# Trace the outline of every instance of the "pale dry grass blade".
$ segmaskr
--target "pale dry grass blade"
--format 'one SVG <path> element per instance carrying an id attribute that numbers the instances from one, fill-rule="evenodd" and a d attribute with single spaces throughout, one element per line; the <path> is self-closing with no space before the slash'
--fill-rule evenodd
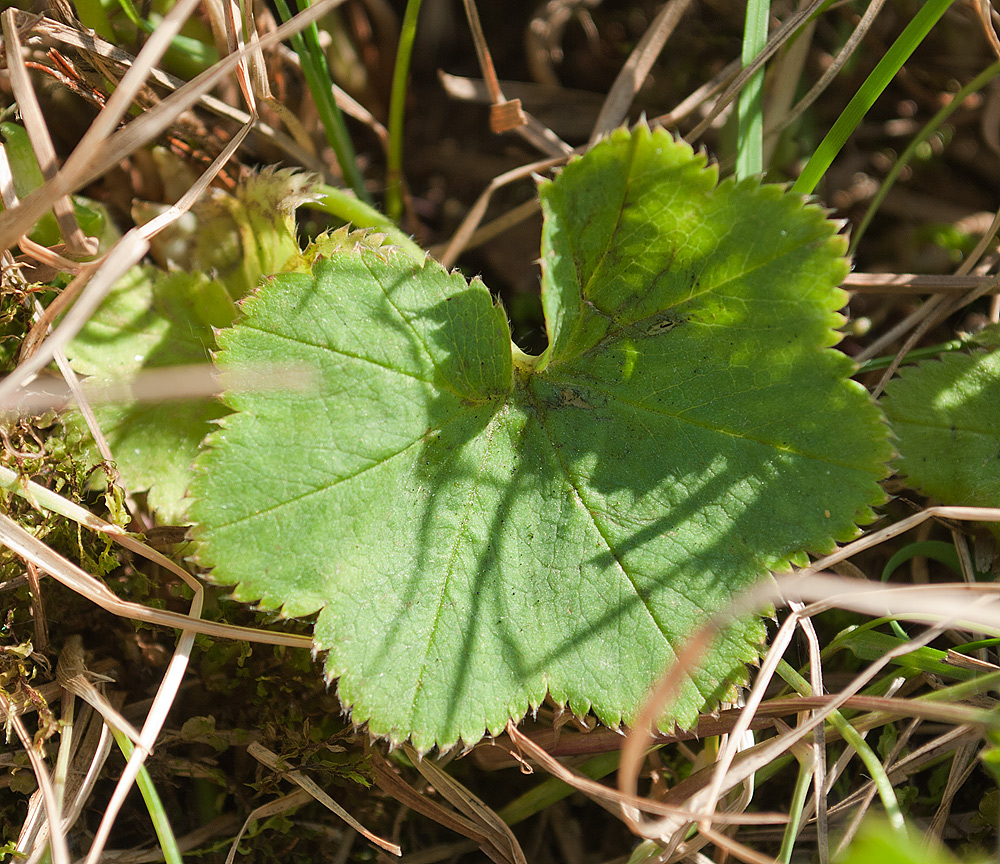
<path id="1" fill-rule="evenodd" d="M 336 104 L 344 113 L 368 127 L 378 140 L 384 153 L 388 153 L 389 141 L 388 130 L 371 112 L 331 80 L 330 84 Z M 302 146 L 312 148 L 312 142 L 300 141 L 300 135 L 307 139 L 307 134 L 296 116 L 275 97 L 269 97 L 267 104 L 276 111 L 295 138 Z M 276 50 L 288 64 L 301 69 L 301 60 L 297 53 L 283 45 L 279 45 Z"/>
<path id="2" fill-rule="evenodd" d="M 927 508 L 885 528 L 865 535 L 815 562 L 808 567 L 796 572 L 794 576 L 799 578 L 830 569 L 840 562 L 848 559 L 861 552 L 902 534 L 932 519 L 949 519 L 960 521 L 1000 522 L 1000 508 L 987 508 L 937 505 Z"/>
<path id="3" fill-rule="evenodd" d="M 812 744 L 813 792 L 816 811 L 818 846 L 818 857 L 821 864 L 825 864 L 829 859 L 828 838 L 826 782 L 826 747 L 824 725 L 816 725 Z M 814 694 L 821 694 L 825 692 L 821 654 L 820 642 L 811 618 L 804 617 L 799 619 L 800 628 L 805 636 L 809 651 L 810 686 Z M 793 602 L 789 607 L 794 611 L 801 612 L 801 605 Z"/>
<path id="4" fill-rule="evenodd" d="M 788 617 L 779 629 L 755 678 L 754 684 L 745 700 L 745 706 L 736 725 L 719 754 L 714 767 L 714 778 L 705 793 L 706 802 L 703 808 L 708 812 L 714 812 L 721 796 L 728 772 L 736 756 L 740 739 L 749 729 L 750 724 L 758 708 L 764 697 L 779 662 L 789 645 L 799 624 L 799 616 L 794 614 Z"/>
<path id="5" fill-rule="evenodd" d="M 945 306 L 947 296 L 943 293 L 931 297 L 922 305 L 894 325 L 890 329 L 874 340 L 854 357 L 856 362 L 862 363 L 880 354 L 897 340 L 925 320 L 934 315 Z"/>
<path id="6" fill-rule="evenodd" d="M 635 97 L 668 39 L 691 4 L 691 0 L 669 0 L 660 10 L 625 62 L 608 92 L 588 143 L 591 147 L 616 128 L 626 119 Z"/>
<path id="7" fill-rule="evenodd" d="M 545 171 L 564 163 L 566 157 L 556 157 L 516 168 L 495 177 L 477 199 L 448 243 L 439 260 L 448 269 L 452 268 L 484 216 L 492 196 L 496 190 L 510 183 L 529 177 L 533 174 Z"/>
<path id="8" fill-rule="evenodd" d="M 289 794 L 259 806 L 250 812 L 232 842 L 225 864 L 232 864 L 238 851 L 239 843 L 252 822 L 291 811 L 300 807 L 313 799 L 309 792 L 300 788 Z"/>
<path id="9" fill-rule="evenodd" d="M 450 830 L 472 840 L 472 849 L 490 845 L 483 828 L 428 795 L 422 794 L 401 778 L 377 750 L 373 749 L 370 754 L 374 771 L 373 780 L 381 790 L 407 808 L 421 814 Z"/>
<path id="10" fill-rule="evenodd" d="M 450 775 L 439 768 L 430 760 L 421 758 L 410 745 L 404 744 L 404 749 L 416 769 L 445 800 L 480 827 L 496 851 L 512 864 L 527 864 L 526 858 L 517 839 L 508 825 L 498 816 L 496 812 Z"/>
<path id="11" fill-rule="evenodd" d="M 229 55 L 113 134 L 89 144 L 93 149 L 78 156 L 84 143 L 79 144 L 55 176 L 25 198 L 17 210 L 0 212 L 0 248 L 7 248 L 22 234 L 29 230 L 48 209 L 54 197 L 74 191 L 99 176 L 134 151 L 157 137 L 169 127 L 180 113 L 189 108 L 236 67 L 244 53 L 256 49 L 248 46 L 244 51 Z M 319 0 L 314 5 L 260 39 L 260 46 L 265 47 L 280 41 L 340 5 L 345 0 Z M 136 61 L 137 65 L 150 47 L 148 42 Z M 154 56 L 147 55 L 144 62 L 147 67 Z M 179 4 L 170 12 L 171 16 L 183 7 Z M 133 66 L 126 74 L 125 78 L 141 66 Z M 96 130 L 93 124 L 84 140 Z M 157 37 L 163 29 L 162 24 L 156 31 Z M 122 91 L 120 85 L 114 96 Z"/>
<path id="12" fill-rule="evenodd" d="M 819 97 L 829 86 L 846 63 L 855 53 L 864 37 L 870 29 L 875 19 L 885 4 L 886 0 L 871 0 L 864 14 L 846 42 L 833 61 L 805 96 L 787 113 L 774 113 L 772 122 L 765 125 L 765 139 L 773 142 L 778 134 L 798 119 Z"/>
<path id="13" fill-rule="evenodd" d="M 938 636 L 946 628 L 939 624 L 920 637 L 886 654 L 856 677 L 844 691 L 832 697 L 823 711 L 817 713 L 794 730 L 790 730 L 765 743 L 758 751 L 753 753 L 732 771 L 725 781 L 730 788 L 744 776 L 759 770 L 799 742 L 809 733 L 820 726 L 830 714 L 844 706 L 849 698 L 869 682 L 894 659 L 928 643 Z M 697 806 L 702 806 L 702 793 L 689 797 L 689 802 L 697 802 Z M 715 820 L 711 817 L 698 823 L 700 827 Z M 644 831 L 654 831 L 654 825 L 645 825 Z M 802 614 L 814 614 L 813 610 L 808 609 Z M 895 827 L 902 830 L 901 819 Z"/>
<path id="14" fill-rule="evenodd" d="M 0 404 L 0 417 L 36 416 L 50 410 L 62 411 L 74 402 L 82 408 L 85 403 L 92 405 L 118 404 L 131 401 L 158 403 L 178 400 L 214 398 L 232 390 L 243 393 L 276 390 L 309 393 L 314 385 L 309 369 L 265 366 L 248 367 L 237 372 L 223 372 L 210 364 L 197 364 L 145 369 L 129 380 L 92 382 L 91 378 L 81 382 L 69 366 L 65 371 L 60 363 L 60 371 L 73 376 L 74 380 L 36 380 L 15 397 L 16 401 Z"/>
<path id="15" fill-rule="evenodd" d="M 744 85 L 809 19 L 823 4 L 824 0 L 813 0 L 810 5 L 795 12 L 770 36 L 765 47 L 755 59 L 740 71 L 732 82 L 721 94 L 709 112 L 685 138 L 690 141 L 697 140 L 712 124 L 721 113 L 738 95 Z"/>
<path id="16" fill-rule="evenodd" d="M 777 860 L 769 856 L 765 855 L 706 825 L 701 825 L 699 830 L 706 840 L 711 842 L 718 848 L 733 857 L 748 864 L 781 864 Z"/>
<path id="17" fill-rule="evenodd" d="M 22 121 L 43 177 L 50 180 L 57 171 L 56 153 L 39 104 L 33 89 L 24 60 L 21 41 L 13 9 L 9 8 L 0 16 L 7 60 L 7 67 L 12 91 L 17 102 Z M 52 202 L 52 208 L 64 239 L 71 254 L 79 256 L 95 254 L 96 250 L 96 239 L 85 237 L 76 221 L 72 202 L 68 195 L 61 195 Z"/>
<path id="18" fill-rule="evenodd" d="M 203 93 L 197 100 L 197 104 L 219 117 L 233 121 L 240 125 L 253 120 L 255 133 L 268 140 L 289 155 L 293 161 L 316 173 L 328 176 L 325 166 L 317 159 L 310 141 L 305 144 L 282 133 L 258 118 L 251 118 L 249 114 L 207 93 Z M 37 28 L 47 38 L 114 64 L 123 71 L 128 68 L 136 61 L 134 56 L 94 34 L 80 31 L 62 23 L 46 18 L 37 23 Z M 149 80 L 171 91 L 177 91 L 185 86 L 186 82 L 154 66 L 149 73 Z M 27 13 L 18 13 L 25 18 Z M 258 46 L 265 43 L 258 41 Z"/>
<path id="19" fill-rule="evenodd" d="M 467 251 L 479 247 L 540 212 L 541 206 L 539 199 L 535 196 L 487 223 L 475 229 L 462 244 L 462 251 Z M 439 260 L 446 254 L 449 244 L 440 244 L 430 248 L 430 255 Z"/>
<path id="20" fill-rule="evenodd" d="M 102 767 L 108 751 L 101 752 L 102 732 L 107 732 L 102 717 L 87 705 L 83 705 L 75 724 L 73 714 L 75 697 L 63 691 L 63 711 L 60 717 L 59 745 L 53 783 L 62 813 L 62 835 L 66 834 L 76 821 L 82 808 L 81 793 L 89 794 L 91 787 L 84 789 L 85 783 L 90 776 L 95 763 Z M 15 853 L 24 859 L 24 864 L 37 864 L 48 855 L 49 826 L 46 817 L 41 790 L 36 790 L 29 800 L 28 810 L 17 840 Z M 85 735 L 74 734 L 77 729 L 86 730 Z M 66 807 L 67 800 L 71 800 L 70 807 Z M 67 762 L 72 758 L 72 768 Z M 68 702 L 70 711 L 65 710 Z M 60 778 L 61 767 L 64 774 Z"/>
<path id="21" fill-rule="evenodd" d="M 134 99 L 145 85 L 149 70 L 157 64 L 200 0 L 180 0 L 164 17 L 145 43 L 132 65 L 118 83 L 104 107 L 97 115 L 89 128 L 67 159 L 59 173 L 71 178 L 85 175 L 88 167 L 93 162 L 131 106 Z"/>
<path id="22" fill-rule="evenodd" d="M 249 132 L 249 125 L 245 125 L 233 137 L 219 155 L 178 201 L 149 221 L 127 232 L 99 262 L 93 262 L 85 267 L 42 314 L 22 344 L 22 360 L 14 371 L 0 382 L 0 405 L 10 401 L 14 394 L 60 353 L 79 332 L 94 313 L 112 288 L 149 251 L 149 239 L 181 216 L 188 210 L 235 152 Z M 62 314 L 70 302 L 74 302 L 54 331 L 40 342 L 58 315 Z"/>
<path id="23" fill-rule="evenodd" d="M 960 725 L 919 747 L 899 761 L 887 766 L 887 774 L 892 782 L 899 783 L 929 762 L 937 760 L 941 754 L 964 746 L 974 740 L 977 746 L 981 742 L 982 730 Z M 834 810 L 854 812 L 856 808 L 863 813 L 871 796 L 871 781 L 839 803 Z M 841 838 L 834 856 L 841 855 L 853 839 L 860 826 L 860 819 L 854 818 Z"/>
<path id="24" fill-rule="evenodd" d="M 312 648 L 310 638 L 207 622 L 167 610 L 155 610 L 130 601 L 121 600 L 100 582 L 26 531 L 6 515 L 0 512 L 0 541 L 18 555 L 34 564 L 74 591 L 107 611 L 119 616 L 211 636 L 299 648 Z"/>
<path id="25" fill-rule="evenodd" d="M 91 717 L 82 745 L 74 762 L 74 775 L 80 777 L 75 786 L 69 785 L 66 790 L 74 792 L 73 799 L 68 808 L 64 810 L 64 831 L 68 831 L 77 821 L 98 780 L 101 771 L 111 751 L 112 739 L 109 728 L 97 712 L 91 711 Z"/>
<path id="26" fill-rule="evenodd" d="M 89 262 L 49 307 L 22 344 L 23 358 L 15 370 L 0 382 L 0 404 L 6 402 L 25 384 L 52 361 L 56 352 L 64 349 L 86 323 L 116 282 L 124 276 L 148 251 L 149 243 L 136 229 L 131 229 L 100 262 Z M 75 297 L 76 301 L 50 336 L 43 338 L 53 320 Z M 57 309 L 54 314 L 49 311 L 54 305 Z"/>
<path id="27" fill-rule="evenodd" d="M 147 757 L 153 748 L 179 689 L 194 645 L 195 633 L 191 627 L 182 628 L 180 639 L 156 693 L 139 737 L 108 803 L 86 859 L 87 864 L 98 864 L 118 815 Z M 195 621 L 200 619 L 204 600 L 204 590 L 198 585 L 191 602 L 188 620 Z"/>
<path id="28" fill-rule="evenodd" d="M 64 833 L 58 829 L 61 825 L 61 809 L 56 792 L 44 760 L 38 750 L 17 714 L 17 710 L 4 692 L 0 689 L 0 706 L 6 714 L 8 725 L 14 729 L 26 752 L 42 798 L 49 826 L 56 826 L 57 830 L 51 832 L 50 845 L 52 864 L 70 864 L 70 857 Z"/>
<path id="29" fill-rule="evenodd" d="M 494 133 L 515 131 L 542 153 L 555 157 L 570 154 L 573 150 L 552 131 L 522 109 L 519 99 L 508 100 L 503 94 L 479 17 L 475 0 L 462 0 L 484 81 L 491 98 L 490 126 Z"/>
<path id="30" fill-rule="evenodd" d="M 505 728 L 515 746 L 522 750 L 522 755 L 534 761 L 549 773 L 596 801 L 615 804 L 624 807 L 642 807 L 649 812 L 689 820 L 713 815 L 719 824 L 765 824 L 780 825 L 788 820 L 783 814 L 762 812 L 750 814 L 740 813 L 710 814 L 706 811 L 691 811 L 681 804 L 652 800 L 602 784 L 565 766 L 517 728 L 512 720 Z"/>
<path id="31" fill-rule="evenodd" d="M 107 536 L 120 545 L 162 567 L 189 584 L 193 577 L 182 568 L 161 553 L 152 549 L 121 528 L 105 521 L 79 505 L 66 499 L 46 487 L 19 475 L 11 469 L 0 465 L 0 487 L 21 496 L 37 509 L 57 513 L 92 531 Z"/>
<path id="32" fill-rule="evenodd" d="M 96 416 L 84 392 L 78 377 L 72 368 L 63 350 L 57 350 L 53 356 L 63 378 L 68 396 L 72 396 L 103 459 L 110 463 L 114 461 L 109 444 L 101 429 Z M 131 495 L 128 490 L 124 490 L 126 507 L 133 516 L 138 512 Z M 36 299 L 34 303 L 36 312 L 35 316 L 36 322 L 44 317 L 44 309 Z M 3 419 L 5 411 L 0 402 L 0 419 Z"/>
<path id="33" fill-rule="evenodd" d="M 943 837 L 947 822 L 951 813 L 951 809 L 956 795 L 978 766 L 977 755 L 982 749 L 980 743 L 963 744 L 956 751 L 949 772 L 945 788 L 942 793 L 940 803 L 931 822 L 929 832 L 939 838 Z"/>
<path id="34" fill-rule="evenodd" d="M 900 526 L 891 526 L 815 563 L 809 569 L 757 587 L 695 634 L 657 685 L 641 713 L 623 749 L 619 788 L 624 794 L 633 795 L 641 762 L 655 722 L 689 670 L 694 667 L 716 634 L 731 618 L 776 602 L 810 604 L 792 612 L 790 620 L 813 615 L 828 608 L 839 607 L 878 617 L 889 615 L 918 622 L 937 622 L 921 636 L 887 653 L 860 674 L 820 712 L 791 732 L 779 735 L 739 765 L 738 770 L 721 757 L 710 785 L 695 795 L 688 794 L 686 806 L 711 811 L 721 794 L 808 734 L 893 659 L 929 642 L 951 625 L 992 635 L 1000 633 L 1000 597 L 995 585 L 956 586 L 890 586 L 819 574 L 817 570 L 886 538 L 901 533 Z M 675 837 L 683 825 L 676 816 L 646 822 L 638 809 L 628 805 L 622 809 L 631 829 L 641 836 L 656 839 Z M 979 520 L 1000 521 L 1000 511 L 994 509 L 945 507 L 933 508 L 907 520 L 903 531 L 933 516 Z M 769 658 L 782 654 L 779 644 L 766 656 L 759 678 L 767 679 Z M 953 706 L 949 706 L 953 717 L 961 715 Z M 715 817 L 698 821 L 702 827 Z M 993 724 L 985 715 L 980 715 L 984 723 Z M 753 704 L 754 691 L 747 703 Z"/>
<path id="35" fill-rule="evenodd" d="M 223 16 L 228 53 L 236 53 L 241 56 L 236 69 L 238 84 L 251 116 L 256 118 L 258 114 L 255 97 L 255 85 L 263 79 L 266 83 L 266 75 L 263 70 L 263 54 L 257 41 L 248 52 L 244 52 L 246 45 L 241 24 L 241 11 L 235 0 L 223 0 Z M 251 71 L 248 61 L 256 68 Z"/>
<path id="36" fill-rule="evenodd" d="M 878 397 L 904 360 L 906 355 L 929 329 L 949 315 L 992 291 L 983 286 L 972 290 L 965 296 L 947 302 L 935 303 L 938 297 L 933 298 L 923 305 L 919 311 L 927 314 L 909 335 L 878 383 L 872 391 L 873 399 Z M 995 236 L 1000 227 L 1000 210 L 998 210 L 986 232 L 982 236 L 973 250 L 963 261 L 955 275 L 965 275 L 971 272 L 985 252 L 994 241 Z"/>
<path id="37" fill-rule="evenodd" d="M 650 121 L 650 126 L 675 127 L 708 101 L 729 86 L 739 73 L 741 68 L 740 60 L 735 60 L 728 64 L 708 81 L 697 88 L 683 100 L 673 109 L 665 114 L 657 116 Z"/>
<path id="38" fill-rule="evenodd" d="M 289 770 L 287 765 L 274 753 L 256 742 L 252 742 L 247 747 L 248 753 L 272 771 L 280 772 L 284 778 L 294 783 L 340 818 L 356 831 L 378 847 L 396 856 L 402 856 L 402 851 L 399 846 L 375 835 L 362 825 L 319 787 L 316 783 L 298 770 Z"/>
<path id="39" fill-rule="evenodd" d="M 764 132 L 762 165 L 767 166 L 771 165 L 778 142 L 777 135 L 767 135 L 767 130 L 776 124 L 776 118 L 783 118 L 788 115 L 801 85 L 806 63 L 812 52 L 817 20 L 811 19 L 805 23 L 795 39 L 778 54 L 772 67 L 770 85 L 764 99 L 762 114 Z M 809 0 L 799 0 L 799 8 L 806 6 Z"/>
<path id="40" fill-rule="evenodd" d="M 944 294 L 961 296 L 975 290 L 985 289 L 985 293 L 992 293 L 1000 290 L 1000 276 L 992 275 L 931 275 L 900 273 L 889 274 L 856 272 L 848 275 L 841 284 L 842 289 L 861 294 L 899 294 L 904 295 L 927 294 Z M 866 360 L 874 355 L 869 347 L 865 350 Z"/>
<path id="41" fill-rule="evenodd" d="M 66 639 L 57 664 L 56 679 L 66 691 L 84 700 L 102 716 L 107 724 L 121 731 L 134 743 L 138 744 L 140 740 L 140 733 L 127 719 L 123 717 L 97 689 L 91 681 L 85 663 L 82 636 L 73 634 Z"/>
<path id="42" fill-rule="evenodd" d="M 17 244 L 25 254 L 59 272 L 77 273 L 82 269 L 82 265 L 59 254 L 54 250 L 36 243 L 25 234 L 17 239 Z M 14 184 L 13 171 L 9 159 L 6 145 L 0 141 L 0 198 L 4 210 L 11 210 L 19 206 L 20 202 Z"/>
<path id="43" fill-rule="evenodd" d="M 72 368 L 64 352 L 60 350 L 55 352 L 54 358 L 58 368 L 64 380 L 64 387 L 67 397 L 66 402 L 70 396 L 78 407 L 103 459 L 109 462 L 114 461 L 108 442 L 101 429 L 80 380 Z M 36 417 L 48 409 L 43 408 L 40 412 L 27 412 L 34 413 Z M 0 406 L 0 418 L 5 410 Z"/>

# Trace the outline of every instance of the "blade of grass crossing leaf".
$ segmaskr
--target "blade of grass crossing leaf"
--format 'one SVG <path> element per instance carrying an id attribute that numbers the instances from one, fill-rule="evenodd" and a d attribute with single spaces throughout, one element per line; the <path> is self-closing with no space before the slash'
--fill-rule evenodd
<path id="1" fill-rule="evenodd" d="M 799 194 L 811 194 L 834 159 L 875 101 L 930 30 L 954 0 L 927 0 L 879 62 L 816 149 L 793 186 L 792 191 Z"/>
<path id="2" fill-rule="evenodd" d="M 402 171 L 403 133 L 407 84 L 413 47 L 421 4 L 421 0 L 408 0 L 401 29 L 394 68 L 388 127 L 389 141 L 386 186 L 386 209 L 389 216 L 395 223 L 402 217 Z"/>
<path id="3" fill-rule="evenodd" d="M 763 172 L 763 137 L 762 92 L 764 73 L 763 67 L 748 80 L 741 93 L 738 104 L 738 150 L 735 172 L 738 180 Z M 748 0 L 741 61 L 746 68 L 764 48 L 767 41 L 770 0 Z"/>
<path id="4" fill-rule="evenodd" d="M 870 204 L 861 222 L 852 232 L 849 254 L 853 254 L 872 219 L 900 175 L 916 154 L 920 146 L 929 139 L 964 102 L 969 95 L 981 89 L 1000 73 L 1000 61 L 988 67 L 952 96 L 950 100 L 924 127 L 910 143 L 893 165 Z M 908 352 L 909 359 L 916 359 L 915 352 Z"/>
<path id="5" fill-rule="evenodd" d="M 141 767 L 136 781 L 150 816 L 166 864 L 183 864 L 183 859 L 169 822 L 167 815 L 150 776 L 145 767 Z M 115 740 L 125 757 L 126 761 L 130 759 L 135 748 L 131 741 L 120 731 L 112 727 L 111 730 Z"/>
<path id="6" fill-rule="evenodd" d="M 336 103 L 330 83 L 330 74 L 326 59 L 319 42 L 318 30 L 314 22 L 302 31 L 292 36 L 290 40 L 294 49 L 299 56 L 304 76 L 317 107 L 327 140 L 334 152 L 346 182 L 361 200 L 370 201 L 355 156 L 354 149 L 340 110 Z M 275 0 L 275 5 L 284 23 L 293 17 L 286 0 Z M 308 0 L 299 0 L 299 10 L 303 11 L 310 6 Z"/>

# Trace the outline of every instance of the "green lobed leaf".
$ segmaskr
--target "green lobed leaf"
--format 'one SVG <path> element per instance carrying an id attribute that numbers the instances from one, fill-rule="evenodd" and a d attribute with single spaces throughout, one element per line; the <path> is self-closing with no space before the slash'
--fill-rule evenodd
<path id="1" fill-rule="evenodd" d="M 938 359 L 903 368 L 898 377 L 887 384 L 883 405 L 897 439 L 899 455 L 895 465 L 913 487 L 948 504 L 988 507 L 1000 507 L 1000 350 L 945 354 Z"/>
<path id="2" fill-rule="evenodd" d="M 475 742 L 550 698 L 613 725 L 633 718 L 648 688 L 690 633 L 743 589 L 804 551 L 825 552 L 869 518 L 890 453 L 885 424 L 863 388 L 848 379 L 853 363 L 835 350 L 846 244 L 820 209 L 759 182 L 722 183 L 701 157 L 663 132 L 617 132 L 540 188 L 544 211 L 542 292 L 550 345 L 539 358 L 512 349 L 506 317 L 484 286 L 352 235 L 328 243 L 309 271 L 276 276 L 244 302 L 245 318 L 221 337 L 220 366 L 292 361 L 316 366 L 322 395 L 231 393 L 226 400 L 235 411 L 211 437 L 192 488 L 203 562 L 241 598 L 297 617 L 319 611 L 314 638 L 346 707 L 375 734 L 423 748 Z M 691 724 L 700 708 L 729 694 L 758 654 L 764 627 L 746 619 L 731 626 L 663 722 Z"/>

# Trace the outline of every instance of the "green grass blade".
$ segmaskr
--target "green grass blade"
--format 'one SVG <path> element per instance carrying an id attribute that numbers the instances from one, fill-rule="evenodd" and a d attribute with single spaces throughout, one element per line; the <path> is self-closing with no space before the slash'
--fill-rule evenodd
<path id="1" fill-rule="evenodd" d="M 789 864 L 802 823 L 803 812 L 812 783 L 813 773 L 812 766 L 806 762 L 800 762 L 792 799 L 789 809 L 789 820 L 786 825 L 777 859 L 784 864 Z"/>
<path id="2" fill-rule="evenodd" d="M 507 825 L 512 827 L 541 812 L 553 804 L 568 797 L 574 793 L 575 789 L 556 777 L 552 777 L 542 781 L 537 785 L 510 802 L 498 811 L 498 815 Z M 616 770 L 620 762 L 620 751 L 614 751 L 594 756 L 576 767 L 576 771 L 593 780 L 599 780 Z"/>
<path id="3" fill-rule="evenodd" d="M 346 183 L 350 186 L 361 200 L 370 201 L 360 170 L 357 165 L 353 146 L 342 115 L 333 94 L 329 69 L 319 41 L 318 29 L 313 22 L 301 32 L 292 36 L 290 40 L 299 57 L 306 82 L 315 101 L 327 140 L 334 152 Z M 291 20 L 292 14 L 286 0 L 275 0 L 275 4 L 283 21 Z M 299 11 L 309 8 L 309 0 L 299 0 Z"/>
<path id="4" fill-rule="evenodd" d="M 850 724 L 839 711 L 832 711 L 827 720 L 841 735 L 847 745 L 854 749 L 864 765 L 874 783 L 890 824 L 895 831 L 904 837 L 906 831 L 904 819 L 891 783 L 879 758 L 855 727 Z M 781 678 L 802 696 L 812 695 L 812 689 L 808 682 L 783 660 L 778 663 L 777 672 Z"/>
<path id="5" fill-rule="evenodd" d="M 906 354 L 907 363 L 938 356 L 942 354 L 965 350 L 970 346 L 968 340 L 956 339 L 947 342 L 912 350 Z M 860 376 L 868 372 L 882 370 L 888 368 L 896 358 L 895 355 L 887 355 L 879 357 L 872 358 L 859 366 L 855 376 Z"/>
<path id="6" fill-rule="evenodd" d="M 738 140 L 735 173 L 738 180 L 763 172 L 763 126 L 762 91 L 764 76 L 764 68 L 760 68 L 746 83 L 738 100 Z M 748 66 L 764 48 L 767 41 L 770 0 L 748 0 L 741 59 L 744 67 Z"/>
<path id="7" fill-rule="evenodd" d="M 954 0 L 927 0 L 883 57 L 839 117 L 829 132 L 820 143 L 792 188 L 793 192 L 807 195 L 813 192 L 820 179 L 875 101 L 930 30 Z"/>
<path id="8" fill-rule="evenodd" d="M 403 133 L 407 87 L 413 46 L 415 39 L 417 23 L 421 6 L 421 0 L 408 0 L 402 24 L 395 62 L 389 112 L 389 122 L 388 129 L 389 141 L 386 182 L 386 209 L 390 218 L 398 223 L 402 215 L 402 171 Z"/>
<path id="9" fill-rule="evenodd" d="M 141 766 L 136 781 L 150 816 L 166 864 L 183 864 L 183 859 L 172 830 L 166 813 L 146 768 Z M 135 746 L 124 734 L 112 727 L 109 727 L 127 762 L 131 757 Z"/>
<path id="10" fill-rule="evenodd" d="M 921 144 L 928 140 L 963 103 L 969 95 L 981 89 L 1000 73 L 1000 61 L 986 68 L 954 95 L 948 103 L 928 122 L 917 136 L 913 139 L 894 164 L 870 204 L 860 224 L 853 230 L 849 254 L 853 254 L 857 246 L 878 209 L 904 169 L 912 160 Z M 914 359 L 914 352 L 910 352 L 907 359 Z"/>

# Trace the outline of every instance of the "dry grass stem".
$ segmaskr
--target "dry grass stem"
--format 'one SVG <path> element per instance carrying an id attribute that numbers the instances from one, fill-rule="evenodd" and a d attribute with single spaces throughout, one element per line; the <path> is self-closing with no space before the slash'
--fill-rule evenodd
<path id="1" fill-rule="evenodd" d="M 479 798 L 428 759 L 421 759 L 410 745 L 404 745 L 404 750 L 423 777 L 439 794 L 481 830 L 488 841 L 504 861 L 514 864 L 527 864 L 524 853 L 510 827 L 489 807 Z"/>
<path id="2" fill-rule="evenodd" d="M 903 295 L 942 294 L 961 296 L 968 296 L 970 292 L 986 290 L 982 293 L 992 293 L 1000 290 L 1000 277 L 984 275 L 926 275 L 899 273 L 890 274 L 855 272 L 848 275 L 841 284 L 844 289 L 859 294 L 899 294 Z M 875 356 L 868 348 L 866 355 Z"/>
<path id="3" fill-rule="evenodd" d="M 51 831 L 50 849 L 53 864 L 69 864 L 70 858 L 65 836 L 61 829 L 62 821 L 62 810 L 51 778 L 44 760 L 37 747 L 25 728 L 6 694 L 0 691 L 0 708 L 6 713 L 8 726 L 14 729 L 27 755 L 36 779 L 40 796 L 43 802 L 47 821 Z"/>
<path id="4" fill-rule="evenodd" d="M 29 78 L 23 55 L 23 51 L 13 9 L 9 8 L 2 13 L 2 30 L 6 49 L 7 65 L 12 90 L 17 102 L 21 117 L 43 176 L 48 180 L 57 173 L 56 153 L 39 104 Z M 71 200 L 68 195 L 61 195 L 52 201 L 52 208 L 70 253 L 78 256 L 95 254 L 97 241 L 85 238 L 76 221 Z"/>
<path id="5" fill-rule="evenodd" d="M 871 0 L 862 17 L 840 51 L 806 95 L 787 112 L 776 112 L 770 115 L 765 123 L 765 141 L 774 142 L 778 134 L 797 120 L 819 97 L 833 82 L 844 66 L 859 48 L 861 42 L 870 29 L 887 0 Z"/>
<path id="6" fill-rule="evenodd" d="M 793 13 L 769 38 L 765 47 L 755 59 L 740 71 L 718 98 L 710 111 L 685 138 L 689 141 L 695 141 L 707 130 L 721 113 L 738 95 L 744 85 L 809 19 L 822 6 L 823 0 L 813 0 L 808 6 Z"/>
<path id="7" fill-rule="evenodd" d="M 312 642 L 306 637 L 270 632 L 203 621 L 166 610 L 156 610 L 119 598 L 97 580 L 26 531 L 4 514 L 0 513 L 0 542 L 62 583 L 107 611 L 123 617 L 211 636 L 299 648 L 311 648 Z"/>
<path id="8" fill-rule="evenodd" d="M 312 795 L 307 791 L 301 788 L 258 807 L 250 812 L 232 842 L 225 864 L 232 864 L 238 851 L 239 843 L 252 822 L 295 810 L 313 799 Z"/>
<path id="9" fill-rule="evenodd" d="M 179 400 L 217 397 L 226 392 L 255 392 L 275 390 L 310 393 L 313 383 L 309 370 L 289 367 L 256 367 L 223 373 L 211 364 L 198 364 L 146 369 L 127 382 L 93 382 L 89 379 L 81 382 L 68 366 L 64 369 L 57 353 L 56 359 L 65 377 L 64 383 L 53 379 L 37 379 L 6 403 L 0 403 L 0 415 L 11 417 L 40 415 L 49 410 L 64 410 L 74 403 L 83 411 L 86 405 L 117 404 L 132 401 L 158 403 Z"/>
<path id="10" fill-rule="evenodd" d="M 492 196 L 496 190 L 508 184 L 528 177 L 533 174 L 545 171 L 564 163 L 566 159 L 560 156 L 516 168 L 495 177 L 481 194 L 465 216 L 462 222 L 439 259 L 444 267 L 451 269 L 484 216 Z"/>
<path id="11" fill-rule="evenodd" d="M 55 176 L 22 200 L 18 210 L 0 212 L 0 247 L 10 246 L 21 235 L 27 232 L 49 208 L 54 197 L 76 191 L 99 176 L 140 147 L 152 141 L 169 128 L 179 114 L 188 109 L 236 68 L 246 54 L 258 49 L 256 44 L 226 57 L 116 132 L 112 132 L 117 120 L 108 129 L 108 120 L 101 120 L 108 108 L 102 112 Z M 345 0 L 319 0 L 316 4 L 260 39 L 260 47 L 269 47 L 303 28 Z M 130 78 L 132 88 L 141 87 L 143 77 L 160 57 L 151 48 L 163 49 L 161 34 L 169 36 L 169 30 L 161 24 L 126 74 L 112 98 L 126 92 L 122 85 Z M 171 17 L 196 0 L 185 0 L 170 12 Z M 131 95 L 121 111 L 130 106 Z M 180 26 L 176 20 L 172 19 L 173 26 Z"/>
<path id="12" fill-rule="evenodd" d="M 329 796 L 313 781 L 301 772 L 289 769 L 276 754 L 256 742 L 252 742 L 247 746 L 248 753 L 272 771 L 281 772 L 284 778 L 296 784 L 311 797 L 316 800 L 348 824 L 352 828 L 378 847 L 396 856 L 401 856 L 402 851 L 399 846 L 375 835 L 363 826 Z"/>
<path id="13" fill-rule="evenodd" d="M 627 59 L 607 94 L 600 113 L 595 124 L 587 146 L 592 146 L 619 126 L 626 118 L 636 95 L 647 77 L 667 40 L 673 32 L 690 5 L 691 0 L 669 0 L 660 10 Z"/>

